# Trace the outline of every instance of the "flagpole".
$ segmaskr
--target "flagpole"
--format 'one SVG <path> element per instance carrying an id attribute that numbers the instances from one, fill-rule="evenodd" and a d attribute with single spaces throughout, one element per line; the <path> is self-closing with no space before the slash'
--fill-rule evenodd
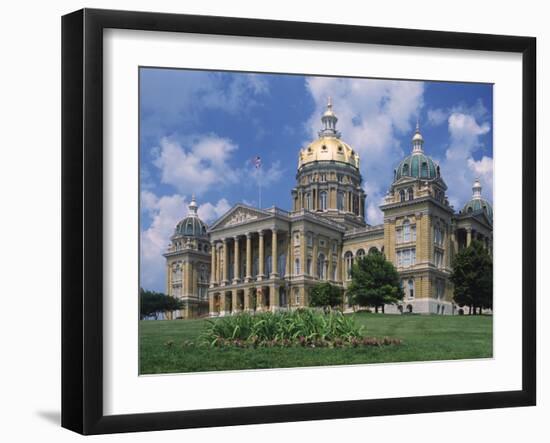
<path id="1" fill-rule="evenodd" d="M 258 169 L 258 183 L 259 201 L 259 209 L 262 209 L 261 202 L 261 164 L 260 167 Z"/>

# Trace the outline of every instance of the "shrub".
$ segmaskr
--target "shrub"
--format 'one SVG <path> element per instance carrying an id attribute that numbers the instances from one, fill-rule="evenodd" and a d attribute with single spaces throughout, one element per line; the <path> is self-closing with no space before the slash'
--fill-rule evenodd
<path id="1" fill-rule="evenodd" d="M 315 348 L 321 347 L 370 346 L 377 346 L 391 344 L 399 344 L 400 340 L 392 339 L 380 339 L 364 337 L 363 332 L 363 327 L 356 324 L 352 316 L 347 316 L 338 311 L 323 313 L 305 309 L 301 309 L 291 312 L 286 311 L 274 313 L 269 312 L 255 314 L 243 313 L 228 317 L 208 321 L 206 330 L 202 333 L 200 339 L 202 344 L 213 347 L 221 347 L 230 346 L 242 348 L 269 347 L 282 347 L 299 346 Z"/>

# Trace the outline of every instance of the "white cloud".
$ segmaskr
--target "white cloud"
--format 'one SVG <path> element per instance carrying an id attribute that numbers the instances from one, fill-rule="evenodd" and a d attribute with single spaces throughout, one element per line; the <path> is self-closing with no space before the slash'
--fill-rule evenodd
<path id="1" fill-rule="evenodd" d="M 450 143 L 441 164 L 442 175 L 448 186 L 449 200 L 456 210 L 460 210 L 463 204 L 471 198 L 471 188 L 475 178 L 479 178 L 483 187 L 483 195 L 492 201 L 493 183 L 492 179 L 493 165 L 493 158 L 484 156 L 476 162 L 473 157 L 474 152 L 483 147 L 480 137 L 488 133 L 491 129 L 488 122 L 478 122 L 483 114 L 479 113 L 466 114 L 454 111 L 448 118 L 448 128 L 450 136 Z"/>
<path id="2" fill-rule="evenodd" d="M 179 194 L 167 195 L 160 197 L 149 191 L 142 191 L 141 196 L 141 209 L 151 219 L 151 223 L 141 231 L 141 249 L 140 253 L 141 267 L 141 285 L 146 288 L 164 291 L 165 280 L 165 260 L 162 255 L 168 245 L 177 223 L 188 214 L 189 199 Z M 213 221 L 231 208 L 226 198 L 222 198 L 216 203 L 206 202 L 199 205 L 198 214 L 204 222 L 209 223 Z"/>
<path id="3" fill-rule="evenodd" d="M 152 150 L 155 157 L 153 164 L 161 171 L 161 182 L 172 185 L 179 191 L 183 193 L 193 192 L 199 195 L 205 192 L 214 185 L 220 185 L 237 182 L 238 176 L 229 164 L 231 154 L 239 148 L 229 140 L 212 135 L 196 137 L 184 145 L 178 141 L 165 137 L 160 140 L 160 145 Z"/>
<path id="4" fill-rule="evenodd" d="M 437 126 L 447 121 L 448 117 L 448 112 L 445 111 L 439 108 L 435 109 L 429 109 L 427 112 L 428 123 L 434 126 Z"/>
<path id="5" fill-rule="evenodd" d="M 338 128 L 342 133 L 343 140 L 350 144 L 361 156 L 361 170 L 368 194 L 367 201 L 367 221 L 372 224 L 381 223 L 382 214 L 378 207 L 382 200 L 393 177 L 392 171 L 397 159 L 402 158 L 409 150 L 409 146 L 401 147 L 397 135 L 412 133 L 414 121 L 423 105 L 424 84 L 422 82 L 350 79 L 312 77 L 307 79 L 307 86 L 315 102 L 315 110 L 307 123 L 307 128 L 312 138 L 316 138 L 321 125 L 320 118 L 326 107 L 327 99 L 330 95 L 338 118 Z"/>
<path id="6" fill-rule="evenodd" d="M 228 211 L 232 207 L 225 198 L 221 198 L 214 206 L 212 203 L 208 202 L 200 205 L 198 209 L 198 214 L 201 219 L 205 222 L 209 224 L 217 219 Z"/>

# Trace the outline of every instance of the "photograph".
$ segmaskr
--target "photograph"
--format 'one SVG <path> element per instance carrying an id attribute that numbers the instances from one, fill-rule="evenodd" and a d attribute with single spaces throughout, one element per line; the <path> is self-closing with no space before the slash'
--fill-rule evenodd
<path id="1" fill-rule="evenodd" d="M 156 374 L 483 359 L 493 358 L 493 306 L 493 83 L 481 83 L 296 74 L 188 69 L 157 66 L 139 66 L 139 218 L 139 332 L 139 375 Z"/>

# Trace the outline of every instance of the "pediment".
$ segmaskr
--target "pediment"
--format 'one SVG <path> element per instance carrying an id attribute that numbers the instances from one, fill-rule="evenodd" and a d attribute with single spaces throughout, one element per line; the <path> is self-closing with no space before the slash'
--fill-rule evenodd
<path id="1" fill-rule="evenodd" d="M 210 228 L 210 230 L 222 229 L 224 228 L 242 224 L 270 217 L 272 214 L 267 213 L 264 211 L 241 204 L 237 204 L 226 213 L 219 218 Z"/>

